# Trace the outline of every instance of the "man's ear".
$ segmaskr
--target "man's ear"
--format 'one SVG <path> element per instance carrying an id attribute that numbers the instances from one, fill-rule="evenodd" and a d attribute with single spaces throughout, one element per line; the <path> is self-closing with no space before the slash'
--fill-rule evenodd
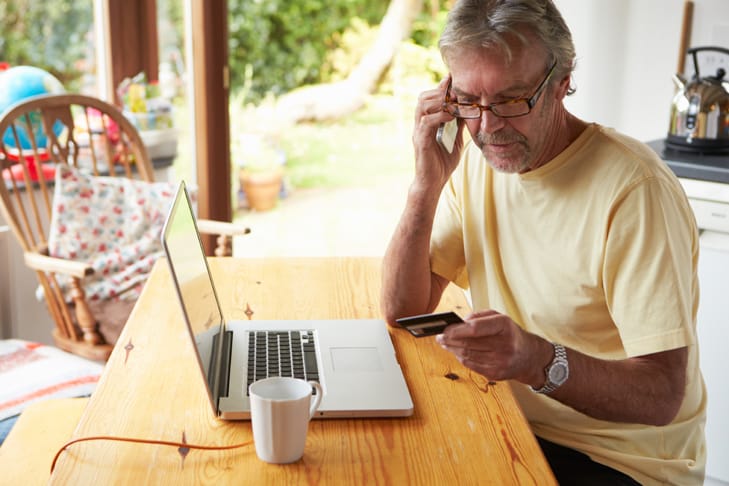
<path id="1" fill-rule="evenodd" d="M 558 87 L 555 93 L 556 98 L 561 101 L 565 98 L 569 90 L 570 86 L 571 78 L 571 74 L 568 74 L 559 82 Z"/>

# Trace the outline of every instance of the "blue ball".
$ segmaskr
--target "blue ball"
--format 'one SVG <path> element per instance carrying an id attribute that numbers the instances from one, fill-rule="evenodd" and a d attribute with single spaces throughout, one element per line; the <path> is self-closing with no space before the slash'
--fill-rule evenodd
<path id="1" fill-rule="evenodd" d="M 43 94 L 64 93 L 64 87 L 58 79 L 46 71 L 36 67 L 28 66 L 16 66 L 0 72 L 0 113 L 4 112 L 9 107 L 19 101 L 34 96 Z M 39 148 L 47 147 L 47 139 L 38 117 L 31 117 L 31 124 L 36 143 Z M 30 137 L 24 126 L 16 125 L 18 128 L 17 132 L 22 149 L 28 150 L 32 148 Z M 3 141 L 7 147 L 16 148 L 16 141 L 12 131 L 8 129 L 3 136 Z M 58 135 L 63 127 L 58 122 L 54 127 L 54 131 Z"/>

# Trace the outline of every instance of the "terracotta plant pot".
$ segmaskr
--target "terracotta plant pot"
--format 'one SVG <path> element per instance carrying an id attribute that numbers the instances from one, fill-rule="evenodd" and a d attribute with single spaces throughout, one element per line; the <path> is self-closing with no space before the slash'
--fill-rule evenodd
<path id="1" fill-rule="evenodd" d="M 254 210 L 261 211 L 270 210 L 277 204 L 282 185 L 283 171 L 279 168 L 268 171 L 250 171 L 246 169 L 240 169 L 239 174 L 240 184 L 246 196 L 250 208 Z"/>

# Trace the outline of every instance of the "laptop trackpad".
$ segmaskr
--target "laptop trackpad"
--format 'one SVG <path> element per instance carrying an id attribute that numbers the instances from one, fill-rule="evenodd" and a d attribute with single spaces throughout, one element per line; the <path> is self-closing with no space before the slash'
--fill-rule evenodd
<path id="1" fill-rule="evenodd" d="M 382 371 L 383 369 L 377 349 L 373 347 L 339 347 L 330 349 L 333 367 L 335 372 L 367 372 Z"/>

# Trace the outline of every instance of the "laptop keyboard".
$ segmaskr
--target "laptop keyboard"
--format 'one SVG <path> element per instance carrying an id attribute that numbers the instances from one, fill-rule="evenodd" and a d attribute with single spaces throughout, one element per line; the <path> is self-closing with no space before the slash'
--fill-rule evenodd
<path id="1" fill-rule="evenodd" d="M 247 389 L 254 381 L 275 376 L 286 376 L 319 382 L 319 373 L 317 364 L 313 330 L 293 330 L 291 331 L 250 331 L 249 336 L 248 363 L 247 374 Z"/>

